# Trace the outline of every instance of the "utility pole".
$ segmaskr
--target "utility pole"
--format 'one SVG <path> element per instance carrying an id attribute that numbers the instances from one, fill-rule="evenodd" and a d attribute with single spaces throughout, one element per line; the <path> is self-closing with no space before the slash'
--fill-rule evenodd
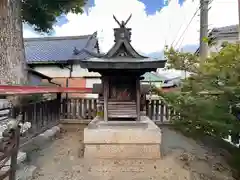
<path id="1" fill-rule="evenodd" d="M 240 44 L 240 0 L 238 0 L 238 16 L 239 20 L 238 24 L 239 22 L 238 27 L 238 32 L 239 30 L 238 35 L 238 39 Z"/>
<path id="2" fill-rule="evenodd" d="M 200 57 L 203 61 L 204 60 L 207 58 L 208 54 L 208 42 L 204 40 L 204 39 L 208 37 L 208 10 L 209 0 L 200 0 Z"/>

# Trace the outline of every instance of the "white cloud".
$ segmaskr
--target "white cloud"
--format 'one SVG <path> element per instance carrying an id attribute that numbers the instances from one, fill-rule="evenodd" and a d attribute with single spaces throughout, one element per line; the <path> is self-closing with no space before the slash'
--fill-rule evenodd
<path id="1" fill-rule="evenodd" d="M 23 37 L 29 37 L 33 38 L 41 36 L 48 36 L 45 34 L 41 34 L 33 30 L 33 28 L 27 24 L 23 24 Z"/>
<path id="2" fill-rule="evenodd" d="M 113 45 L 113 28 L 118 26 L 112 17 L 114 13 L 119 21 L 126 20 L 132 12 L 132 18 L 127 26 L 132 28 L 132 43 L 136 50 L 145 53 L 150 53 L 160 51 L 162 50 L 165 44 L 171 45 L 174 39 L 178 39 L 181 34 L 184 30 L 199 5 L 199 0 L 187 0 L 181 8 L 177 1 L 178 0 L 171 0 L 169 6 L 165 7 L 160 11 L 158 11 L 153 15 L 148 16 L 145 10 L 145 5 L 137 0 L 95 0 L 95 6 L 90 9 L 88 15 L 86 13 L 79 15 L 69 13 L 67 16 L 69 22 L 61 26 L 54 26 L 56 36 L 61 36 L 80 35 L 89 34 L 98 31 L 99 40 L 102 52 L 105 52 Z M 209 13 L 209 28 L 218 27 L 227 25 L 238 24 L 237 0 L 214 0 L 211 5 L 212 7 Z M 199 34 L 199 16 L 196 16 L 185 34 L 182 45 L 191 44 L 198 44 Z M 28 30 L 24 32 L 24 37 L 34 36 L 37 34 L 34 34 Z M 178 44 L 178 47 L 181 43 L 181 39 Z"/>
<path id="3" fill-rule="evenodd" d="M 33 31 L 29 26 L 28 28 L 25 24 L 23 27 L 23 36 L 26 37 L 37 37 L 40 35 L 38 33 Z"/>

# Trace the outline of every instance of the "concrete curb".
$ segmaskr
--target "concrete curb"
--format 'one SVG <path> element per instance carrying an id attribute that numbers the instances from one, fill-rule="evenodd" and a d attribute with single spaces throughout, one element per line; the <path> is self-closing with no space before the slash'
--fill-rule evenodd
<path id="1" fill-rule="evenodd" d="M 88 124 L 93 120 L 91 119 L 61 119 L 60 122 L 62 124 Z"/>
<path id="2" fill-rule="evenodd" d="M 60 133 L 61 129 L 59 126 L 55 126 L 50 129 L 49 129 L 35 137 L 30 140 L 26 142 L 22 145 L 21 146 L 20 150 L 24 152 L 28 153 L 32 151 L 40 150 L 44 148 L 48 142 L 52 141 L 54 137 L 55 137 Z"/>
<path id="3" fill-rule="evenodd" d="M 22 169 L 17 171 L 16 176 L 16 180 L 31 180 L 33 176 L 37 169 L 35 166 L 31 165 L 30 166 L 26 166 Z"/>

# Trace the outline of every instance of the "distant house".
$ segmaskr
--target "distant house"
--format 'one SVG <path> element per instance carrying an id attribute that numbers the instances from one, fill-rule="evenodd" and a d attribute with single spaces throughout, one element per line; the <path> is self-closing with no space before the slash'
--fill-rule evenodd
<path id="1" fill-rule="evenodd" d="M 209 53 L 214 52 L 218 52 L 221 48 L 222 44 L 225 42 L 232 43 L 236 43 L 238 40 L 238 25 L 230 25 L 232 26 L 227 26 L 218 28 L 214 28 L 210 31 L 208 36 L 210 40 L 209 47 Z M 197 55 L 199 52 L 199 47 L 196 52 Z"/>
<path id="2" fill-rule="evenodd" d="M 181 79 L 178 77 L 172 77 L 170 78 L 166 76 L 159 74 L 155 72 L 146 72 L 142 77 L 144 78 L 141 81 L 142 84 L 149 84 L 154 86 L 160 89 L 166 90 L 174 88 L 179 86 L 180 82 Z"/>
<path id="3" fill-rule="evenodd" d="M 164 79 L 156 74 L 157 73 L 152 72 L 148 72 L 146 73 L 142 76 L 143 78 L 141 81 L 142 84 L 150 84 L 156 87 L 161 88 L 162 85 L 164 81 Z"/>
<path id="4" fill-rule="evenodd" d="M 99 53 L 99 47 L 97 37 L 97 33 L 94 33 L 90 35 L 78 36 L 56 37 L 30 38 L 25 38 L 24 42 L 25 48 L 25 53 L 26 59 L 28 66 L 38 72 L 47 76 L 51 78 L 51 81 L 60 84 L 64 87 L 92 87 L 92 83 L 96 83 L 100 79 L 88 78 L 89 77 L 95 77 L 100 75 L 98 73 L 90 72 L 86 69 L 81 68 L 78 62 L 74 61 L 72 57 L 76 55 L 82 59 L 88 59 L 90 55 L 89 53 Z M 37 79 L 33 80 L 35 77 L 31 76 L 32 81 L 37 81 Z"/>

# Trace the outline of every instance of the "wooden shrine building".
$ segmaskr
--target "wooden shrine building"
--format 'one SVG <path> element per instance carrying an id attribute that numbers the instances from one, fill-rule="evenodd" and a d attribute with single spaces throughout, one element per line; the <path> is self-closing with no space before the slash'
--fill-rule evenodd
<path id="1" fill-rule="evenodd" d="M 92 58 L 85 60 L 79 61 L 78 56 L 72 57 L 76 60 L 80 62 L 81 67 L 86 68 L 90 71 L 92 71 L 100 73 L 102 77 L 102 83 L 98 89 L 98 93 L 103 95 L 104 117 L 104 121 L 111 120 L 140 120 L 140 76 L 147 72 L 154 71 L 158 68 L 164 68 L 166 60 L 158 60 L 146 57 L 141 55 L 135 51 L 131 44 L 131 28 L 127 28 L 126 25 L 132 16 L 129 17 L 127 21 L 119 23 L 119 21 L 113 16 L 119 27 L 114 29 L 115 44 L 113 46 L 106 54 L 99 54 L 87 52 L 92 55 Z"/>

